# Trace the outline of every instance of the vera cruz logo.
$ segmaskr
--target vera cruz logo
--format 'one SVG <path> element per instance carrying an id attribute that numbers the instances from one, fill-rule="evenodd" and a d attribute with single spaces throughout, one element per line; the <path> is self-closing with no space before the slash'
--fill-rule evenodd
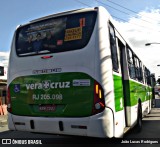
<path id="1" fill-rule="evenodd" d="M 42 81 L 41 83 L 34 83 L 26 84 L 26 89 L 29 90 L 42 89 L 46 90 L 58 88 L 70 88 L 70 81 L 62 82 L 52 82 L 49 80 L 44 80 L 46 81 Z"/>
<path id="2" fill-rule="evenodd" d="M 51 86 L 50 82 L 51 83 L 50 81 L 42 81 L 43 89 L 47 89 L 45 90 L 50 89 L 50 84 Z"/>

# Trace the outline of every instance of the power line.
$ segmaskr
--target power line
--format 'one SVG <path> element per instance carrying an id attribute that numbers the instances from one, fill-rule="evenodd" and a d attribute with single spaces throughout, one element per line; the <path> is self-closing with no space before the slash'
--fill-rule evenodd
<path id="1" fill-rule="evenodd" d="M 116 8 L 109 5 L 105 3 L 101 2 L 97 0 L 93 0 L 99 3 L 108 7 L 110 7 L 110 8 L 122 13 L 130 16 L 131 14 L 128 13 Z M 113 2 L 109 0 L 105 0 L 107 1 L 122 8 L 127 10 L 137 15 L 139 13 L 135 11 L 127 8 L 123 6 L 120 5 L 120 4 Z M 88 7 L 92 7 L 91 6 L 78 0 L 74 0 L 77 1 L 79 3 L 80 3 Z M 142 19 L 140 20 L 151 24 L 153 23 L 144 19 Z M 136 18 L 137 18 L 137 16 L 133 16 Z M 144 16 L 144 17 L 149 18 L 149 17 Z M 151 18 L 150 18 L 150 19 L 154 20 Z M 141 16 L 143 16 L 142 14 Z"/>
<path id="2" fill-rule="evenodd" d="M 136 23 L 128 22 L 130 24 L 135 25 L 144 29 L 148 29 L 147 30 L 149 29 L 157 32 L 160 32 L 160 31 L 155 30 L 152 28 L 151 28 L 137 24 Z M 111 15 L 112 17 L 120 20 L 124 22 L 125 22 L 127 21 L 123 19 L 113 15 Z"/>
<path id="3" fill-rule="evenodd" d="M 122 8 L 134 13 L 136 14 L 139 13 L 135 11 L 127 8 L 117 3 L 113 2 L 109 0 L 105 0 L 107 1 Z"/>
<path id="4" fill-rule="evenodd" d="M 128 21 L 123 19 L 116 16 L 111 15 L 111 16 L 124 22 L 130 23 L 130 24 L 138 26 L 143 28 L 144 29 L 148 29 L 153 30 L 153 29 L 145 26 L 141 26 L 141 25 L 129 22 Z M 109 7 L 115 10 L 125 14 L 127 15 L 131 15 L 130 14 L 115 8 L 111 6 L 97 0 L 94 1 L 97 1 L 99 3 Z M 78 0 L 74 0 L 77 2 L 89 7 L 91 7 L 91 6 Z M 140 19 L 143 21 L 147 22 L 146 20 L 144 20 Z M 151 24 L 151 22 L 148 22 L 149 23 Z M 155 29 L 154 31 L 156 31 Z M 158 32 L 160 32 L 159 30 Z M 135 13 L 136 13 L 136 12 L 135 11 Z"/>
<path id="5" fill-rule="evenodd" d="M 109 7 L 115 10 L 125 14 L 129 15 L 131 14 L 125 13 L 127 12 L 122 11 L 111 6 L 104 3 L 98 1 L 99 0 L 94 0 L 96 1 L 99 3 L 100 3 Z M 77 1 L 79 3 L 80 3 L 86 6 L 91 7 L 91 6 L 78 0 L 74 0 Z"/>
<path id="6" fill-rule="evenodd" d="M 97 0 L 94 0 L 98 2 L 98 3 L 102 3 L 101 4 L 111 8 L 118 11 L 122 13 L 130 16 L 130 14 L 120 10 L 109 5 L 105 3 L 101 2 Z M 151 24 L 153 23 L 146 20 L 142 19 L 141 19 L 143 21 Z M 125 9 L 130 10 L 128 9 L 124 7 Z M 137 13 L 133 11 L 133 12 L 137 14 Z M 131 9 L 130 11 L 132 11 Z M 122 6 L 121 5 L 121 7 L 122 7 Z"/>
<path id="7" fill-rule="evenodd" d="M 110 0 L 105 0 L 107 1 L 122 8 L 131 12 L 135 14 L 136 14 L 140 13 L 133 10 L 129 9 L 117 3 L 113 2 Z M 140 14 L 140 15 L 150 19 L 153 20 L 158 21 L 150 17 L 146 16 Z"/>
<path id="8" fill-rule="evenodd" d="M 74 0 L 74 1 L 78 1 L 77 2 L 89 7 L 91 7 L 91 6 L 78 0 Z"/>
<path id="9" fill-rule="evenodd" d="M 111 8 L 124 14 L 129 15 L 130 15 L 130 14 L 120 10 L 116 8 L 106 4 L 97 0 L 94 0 L 101 4 Z"/>
<path id="10" fill-rule="evenodd" d="M 131 14 L 128 13 L 116 8 L 109 5 L 105 3 L 101 2 L 97 0 L 93 0 L 101 4 L 111 8 L 112 9 L 113 9 L 122 13 L 130 16 Z M 127 8 L 117 3 L 113 2 L 109 0 L 105 0 L 107 1 L 122 8 L 131 12 L 137 15 L 139 12 L 137 12 L 133 10 Z M 74 0 L 77 1 L 79 3 L 80 3 L 88 7 L 92 7 L 91 6 L 78 0 Z M 152 24 L 152 22 L 146 20 L 141 18 L 141 22 L 142 21 Z M 158 21 L 154 19 L 143 15 L 141 13 L 140 16 L 143 16 L 152 20 L 156 21 Z M 136 18 L 137 18 L 137 16 L 133 16 Z"/>

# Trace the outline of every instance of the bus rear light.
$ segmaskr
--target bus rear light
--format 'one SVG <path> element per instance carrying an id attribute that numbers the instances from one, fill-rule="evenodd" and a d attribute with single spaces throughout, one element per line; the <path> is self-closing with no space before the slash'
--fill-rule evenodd
<path id="1" fill-rule="evenodd" d="M 98 88 L 99 90 L 98 84 L 96 84 L 96 94 L 98 94 Z"/>
<path id="2" fill-rule="evenodd" d="M 99 92 L 99 98 L 102 98 L 102 94 L 100 89 Z"/>
<path id="3" fill-rule="evenodd" d="M 105 109 L 105 105 L 104 96 L 103 90 L 99 83 L 95 81 L 94 88 L 94 100 L 92 110 L 92 114 L 96 114 L 101 112 Z"/>
<path id="4" fill-rule="evenodd" d="M 101 108 L 100 103 L 96 103 L 95 106 L 95 107 L 97 110 Z"/>
<path id="5" fill-rule="evenodd" d="M 43 56 L 40 58 L 44 59 L 48 59 L 54 57 L 52 56 Z"/>
<path id="6" fill-rule="evenodd" d="M 95 104 L 95 109 L 98 110 L 105 107 L 105 105 L 101 102 Z"/>
<path id="7" fill-rule="evenodd" d="M 95 86 L 95 92 L 98 96 L 99 94 L 99 98 L 102 98 L 102 92 L 99 85 L 97 83 Z"/>

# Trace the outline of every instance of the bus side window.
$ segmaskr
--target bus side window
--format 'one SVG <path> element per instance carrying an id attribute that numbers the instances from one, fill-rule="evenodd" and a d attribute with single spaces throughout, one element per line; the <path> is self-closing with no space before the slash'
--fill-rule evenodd
<path id="1" fill-rule="evenodd" d="M 141 62 L 137 56 L 134 56 L 135 67 L 136 71 L 135 69 L 136 73 L 136 78 L 139 82 L 143 82 L 142 69 L 142 67 Z"/>
<path id="2" fill-rule="evenodd" d="M 146 67 L 144 65 L 144 79 L 146 85 L 147 83 L 147 76 L 146 71 Z"/>
<path id="3" fill-rule="evenodd" d="M 110 41 L 111 54 L 112 60 L 113 70 L 117 72 L 118 72 L 119 68 L 118 59 L 117 50 L 116 41 L 115 32 L 113 27 L 110 23 L 109 27 L 109 31 Z"/>
<path id="4" fill-rule="evenodd" d="M 135 70 L 134 59 L 133 52 L 129 49 L 131 48 L 127 47 L 127 58 L 128 62 L 129 74 L 132 79 L 135 79 L 136 77 Z"/>
<path id="5" fill-rule="evenodd" d="M 151 86 L 151 75 L 149 70 L 147 68 L 147 84 Z"/>
<path id="6" fill-rule="evenodd" d="M 138 80 L 139 74 L 139 70 L 138 72 L 139 67 L 138 60 L 136 56 L 134 54 L 134 61 L 135 69 L 135 73 L 136 77 L 135 75 L 136 80 Z"/>
<path id="7" fill-rule="evenodd" d="M 153 89 L 156 84 L 155 74 L 153 72 L 151 75 L 151 85 Z"/>
<path id="8" fill-rule="evenodd" d="M 151 85 L 151 83 L 150 72 L 145 66 L 144 72 L 146 84 Z"/>
<path id="9" fill-rule="evenodd" d="M 142 63 L 139 59 L 139 75 L 140 73 L 139 80 L 140 82 L 144 83 L 143 76 L 142 67 Z"/>

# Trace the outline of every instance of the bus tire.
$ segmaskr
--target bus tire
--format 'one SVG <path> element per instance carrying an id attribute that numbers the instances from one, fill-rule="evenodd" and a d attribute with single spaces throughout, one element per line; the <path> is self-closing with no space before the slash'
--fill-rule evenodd
<path id="1" fill-rule="evenodd" d="M 142 110 L 141 103 L 138 104 L 138 108 L 137 121 L 136 128 L 137 132 L 141 132 L 142 128 Z"/>

